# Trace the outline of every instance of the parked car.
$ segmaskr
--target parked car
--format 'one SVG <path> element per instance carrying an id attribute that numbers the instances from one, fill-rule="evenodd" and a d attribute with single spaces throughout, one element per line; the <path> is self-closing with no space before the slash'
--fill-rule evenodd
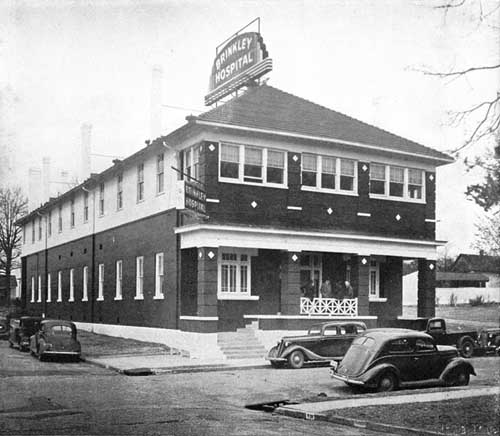
<path id="1" fill-rule="evenodd" d="M 48 356 L 65 356 L 72 357 L 78 360 L 81 354 L 81 346 L 77 338 L 77 330 L 74 322 L 59 320 L 43 320 L 40 324 L 39 330 L 30 338 L 30 352 L 41 360 Z"/>
<path id="2" fill-rule="evenodd" d="M 270 350 L 267 357 L 273 367 L 277 368 L 285 366 L 287 364 L 292 368 L 296 369 L 300 368 L 307 362 L 327 362 L 333 359 L 341 360 L 348 349 L 355 337 L 366 330 L 366 325 L 361 322 L 340 322 L 328 322 L 311 326 L 307 334 L 308 335 L 284 337 L 279 341 L 277 345 Z"/>
<path id="3" fill-rule="evenodd" d="M 22 351 L 27 351 L 29 347 L 30 338 L 35 332 L 39 327 L 40 322 L 42 321 L 42 317 L 23 316 L 18 319 L 14 318 L 11 319 L 9 329 L 9 346 L 12 347 L 17 346 Z"/>
<path id="4" fill-rule="evenodd" d="M 0 339 L 7 339 L 8 337 L 9 332 L 7 319 L 4 317 L 0 317 Z"/>
<path id="5" fill-rule="evenodd" d="M 494 352 L 498 355 L 500 355 L 500 328 L 487 328 L 489 329 L 484 329 L 479 333 L 477 342 L 479 350 L 483 351 L 486 353 L 490 352 Z"/>
<path id="6" fill-rule="evenodd" d="M 425 381 L 431 381 L 448 386 L 460 386 L 469 384 L 470 375 L 476 375 L 473 366 L 465 359 L 458 357 L 458 351 L 455 347 L 436 345 L 436 340 L 426 333 L 403 329 L 373 329 L 367 331 L 355 339 L 341 362 L 332 361 L 330 371 L 331 376 L 346 383 L 351 386 L 358 386 L 364 388 L 373 388 L 379 391 L 390 391 L 398 388 Z"/>

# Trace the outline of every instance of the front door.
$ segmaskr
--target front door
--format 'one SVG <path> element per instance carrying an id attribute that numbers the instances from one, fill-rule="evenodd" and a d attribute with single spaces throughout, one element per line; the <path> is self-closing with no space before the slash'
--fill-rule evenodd
<path id="1" fill-rule="evenodd" d="M 310 281 L 312 281 L 314 288 L 314 297 L 319 297 L 319 292 L 320 286 L 322 282 L 322 258 L 320 254 L 305 253 L 300 256 L 300 279 L 301 287 L 307 286 Z"/>

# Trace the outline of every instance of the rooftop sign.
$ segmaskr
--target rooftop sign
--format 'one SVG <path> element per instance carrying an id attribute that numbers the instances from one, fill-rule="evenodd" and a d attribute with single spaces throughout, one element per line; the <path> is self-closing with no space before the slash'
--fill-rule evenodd
<path id="1" fill-rule="evenodd" d="M 262 37 L 259 32 L 248 32 L 234 35 L 222 48 L 218 50 L 214 61 L 210 78 L 209 92 L 205 98 L 205 104 L 209 105 L 236 90 L 252 79 L 255 79 L 272 70 L 272 61 L 268 56 Z"/>

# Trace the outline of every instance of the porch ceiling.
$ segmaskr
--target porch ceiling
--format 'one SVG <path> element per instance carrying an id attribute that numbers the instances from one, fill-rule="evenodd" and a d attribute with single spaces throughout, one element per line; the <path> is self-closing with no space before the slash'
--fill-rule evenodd
<path id="1" fill-rule="evenodd" d="M 410 258 L 424 258 L 432 260 L 436 260 L 436 247 L 443 244 L 437 241 L 424 241 L 373 236 L 354 234 L 346 234 L 330 232 L 313 232 L 282 229 L 271 229 L 204 224 L 179 227 L 174 231 L 181 235 L 181 249 L 200 247 L 233 247 L 284 250 L 292 252 L 308 251 L 342 253 L 365 255 L 375 255 L 396 256 Z"/>

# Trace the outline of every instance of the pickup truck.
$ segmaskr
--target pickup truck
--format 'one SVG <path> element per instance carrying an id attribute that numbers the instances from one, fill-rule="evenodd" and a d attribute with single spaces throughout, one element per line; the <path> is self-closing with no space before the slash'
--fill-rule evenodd
<path id="1" fill-rule="evenodd" d="M 467 331 L 463 330 L 452 332 L 447 331 L 445 320 L 441 318 L 433 318 L 428 320 L 427 325 L 426 332 L 435 338 L 437 344 L 442 345 L 454 345 L 458 350 L 463 358 L 471 358 L 475 351 L 500 353 L 500 329 L 485 329 L 478 333 L 476 330 Z"/>

